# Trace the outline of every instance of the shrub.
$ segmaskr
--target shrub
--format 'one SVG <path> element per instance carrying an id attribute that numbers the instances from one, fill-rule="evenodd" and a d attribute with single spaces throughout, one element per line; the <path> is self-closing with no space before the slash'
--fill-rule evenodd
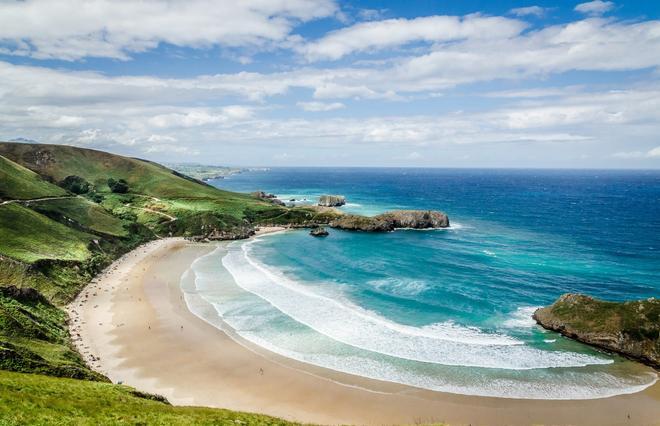
<path id="1" fill-rule="evenodd" d="M 128 183 L 123 179 L 116 180 L 112 178 L 108 178 L 108 185 L 110 189 L 113 193 L 118 193 L 123 194 L 128 192 L 129 188 Z"/>
<path id="2" fill-rule="evenodd" d="M 60 186 L 73 193 L 78 194 L 83 194 L 87 193 L 90 189 L 91 184 L 83 178 L 79 176 L 74 175 L 70 175 L 60 182 Z"/>

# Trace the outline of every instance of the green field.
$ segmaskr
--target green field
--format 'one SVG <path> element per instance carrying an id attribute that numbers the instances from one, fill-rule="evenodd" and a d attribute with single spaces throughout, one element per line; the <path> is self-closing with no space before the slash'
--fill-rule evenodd
<path id="1" fill-rule="evenodd" d="M 149 395 L 137 392 L 130 387 L 97 382 L 47 377 L 42 375 L 25 374 L 0 371 L 0 424 L 9 425 L 42 424 L 73 425 L 127 424 L 172 425 L 289 425 L 293 423 L 267 416 L 226 410 L 194 407 L 175 407 L 155 399 Z"/>

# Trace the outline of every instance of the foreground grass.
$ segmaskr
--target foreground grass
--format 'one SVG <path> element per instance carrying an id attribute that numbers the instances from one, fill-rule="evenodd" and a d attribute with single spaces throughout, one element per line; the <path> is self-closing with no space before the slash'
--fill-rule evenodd
<path id="1" fill-rule="evenodd" d="M 154 399 L 152 396 L 140 393 L 129 387 L 98 382 L 56 378 L 39 375 L 0 371 L 0 424 L 7 425 L 40 424 L 75 425 L 124 424 L 174 425 L 188 425 L 192 424 L 211 425 L 290 425 L 294 423 L 267 416 L 219 409 L 189 407 L 175 407 Z"/>

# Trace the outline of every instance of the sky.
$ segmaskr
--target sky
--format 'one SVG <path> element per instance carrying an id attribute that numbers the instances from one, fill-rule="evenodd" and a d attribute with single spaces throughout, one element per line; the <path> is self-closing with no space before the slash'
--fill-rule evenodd
<path id="1" fill-rule="evenodd" d="M 642 0 L 549 1 L 437 0 L 378 1 L 292 0 L 0 0 L 0 140 L 29 140 L 86 147 L 158 161 L 247 166 L 391 166 L 418 167 L 660 168 L 660 1 Z"/>

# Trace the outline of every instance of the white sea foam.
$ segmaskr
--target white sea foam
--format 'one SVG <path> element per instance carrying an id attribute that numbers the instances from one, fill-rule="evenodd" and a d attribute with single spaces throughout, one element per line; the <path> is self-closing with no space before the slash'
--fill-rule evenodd
<path id="1" fill-rule="evenodd" d="M 243 337 L 255 344 L 273 352 L 292 359 L 342 372 L 378 380 L 382 380 L 436 391 L 478 396 L 530 399 L 572 400 L 595 399 L 639 392 L 654 384 L 658 376 L 651 372 L 638 376 L 623 378 L 605 372 L 589 373 L 569 373 L 560 379 L 541 381 L 532 377 L 525 379 L 517 379 L 505 377 L 491 377 L 477 375 L 457 378 L 450 374 L 427 374 L 402 367 L 376 359 L 359 356 L 338 356 L 328 354 L 287 350 L 253 333 L 244 333 Z"/>
<path id="2" fill-rule="evenodd" d="M 415 327 L 396 323 L 370 312 L 317 293 L 307 286 L 298 283 L 256 261 L 250 254 L 251 247 L 258 239 L 250 242 L 231 245 L 222 261 L 224 266 L 232 275 L 237 285 L 261 298 L 292 319 L 334 340 L 362 349 L 403 359 L 447 365 L 519 370 L 540 368 L 571 367 L 612 363 L 611 359 L 579 353 L 541 350 L 529 347 L 520 340 L 503 334 L 487 333 L 475 328 L 465 327 L 450 323 L 442 323 L 424 327 Z"/>
<path id="3" fill-rule="evenodd" d="M 523 306 L 525 307 L 520 307 L 515 311 L 511 313 L 505 321 L 503 321 L 502 326 L 506 328 L 527 328 L 534 327 L 536 323 L 532 316 L 533 314 L 540 306 Z"/>
<path id="4" fill-rule="evenodd" d="M 369 281 L 368 284 L 385 293 L 401 296 L 412 296 L 417 295 L 429 289 L 429 283 L 425 282 L 427 281 L 401 278 L 386 278 L 382 279 Z"/>

